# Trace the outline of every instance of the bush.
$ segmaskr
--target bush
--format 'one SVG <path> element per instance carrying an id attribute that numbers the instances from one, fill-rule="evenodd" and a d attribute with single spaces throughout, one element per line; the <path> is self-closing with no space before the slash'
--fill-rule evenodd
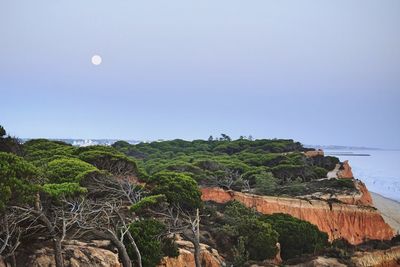
<path id="1" fill-rule="evenodd" d="M 72 158 L 65 158 L 61 159 L 57 159 L 52 161 L 48 164 L 45 174 L 51 183 L 55 183 L 74 182 L 79 183 L 84 176 L 89 173 L 97 170 L 97 168 L 88 163 L 85 162 L 78 159 Z"/>
<path id="2" fill-rule="evenodd" d="M 224 211 L 226 224 L 222 227 L 223 234 L 224 234 L 230 237 L 231 241 L 235 242 L 240 239 L 245 243 L 246 252 L 251 260 L 263 260 L 273 258 L 276 254 L 276 244 L 278 240 L 278 234 L 269 223 L 260 220 L 258 214 L 236 201 L 234 201 L 227 204 Z"/>
<path id="3" fill-rule="evenodd" d="M 296 257 L 306 253 L 314 253 L 324 248 L 328 245 L 328 236 L 326 233 L 322 232 L 314 225 L 308 222 L 298 219 L 286 214 L 278 213 L 280 214 L 266 215 L 262 216 L 262 220 L 271 224 L 274 230 L 276 230 L 279 234 L 279 242 L 281 245 L 281 255 L 284 260 Z"/>
<path id="4" fill-rule="evenodd" d="M 238 224 L 237 230 L 238 228 L 239 237 L 244 237 L 246 241 L 246 248 L 249 254 L 249 258 L 253 260 L 258 260 L 260 261 L 273 258 L 276 254 L 277 251 L 276 244 L 278 240 L 278 233 L 274 230 L 270 224 L 262 221 L 257 218 L 243 218 Z"/>
<path id="5" fill-rule="evenodd" d="M 145 197 L 138 202 L 134 204 L 130 207 L 131 211 L 136 212 L 138 212 L 145 211 L 145 210 L 154 206 L 161 202 L 165 201 L 166 199 L 165 195 L 159 194 L 158 195 L 154 195 L 146 197 Z"/>
<path id="6" fill-rule="evenodd" d="M 153 267 L 157 265 L 164 256 L 174 257 L 178 256 L 178 252 L 176 244 L 170 239 L 163 237 L 163 235 L 166 230 L 165 225 L 158 221 L 154 219 L 148 219 L 135 222 L 131 224 L 129 229 L 136 243 L 141 254 L 142 259 L 142 263 L 144 267 Z M 125 240 L 129 256 L 132 260 L 137 260 L 136 255 L 133 249 L 128 240 Z"/>
<path id="7" fill-rule="evenodd" d="M 5 208 L 10 201 L 25 202 L 32 201 L 34 197 L 35 192 L 37 192 L 38 188 L 35 184 L 36 178 L 38 171 L 33 165 L 27 162 L 23 159 L 13 154 L 8 153 L 0 152 L 0 212 Z"/>
<path id="8" fill-rule="evenodd" d="M 162 194 L 166 196 L 168 202 L 172 204 L 177 204 L 186 209 L 193 209 L 198 208 L 202 205 L 201 198 L 201 193 L 199 189 L 196 181 L 189 176 L 185 174 L 167 171 L 163 171 L 156 174 L 151 178 L 154 188 L 152 189 L 153 194 Z"/>

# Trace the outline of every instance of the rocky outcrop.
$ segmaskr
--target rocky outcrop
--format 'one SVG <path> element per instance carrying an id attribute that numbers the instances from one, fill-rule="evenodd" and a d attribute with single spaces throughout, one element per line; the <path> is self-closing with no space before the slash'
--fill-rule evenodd
<path id="1" fill-rule="evenodd" d="M 338 197 L 338 200 L 347 204 L 356 205 L 373 206 L 373 201 L 370 193 L 366 187 L 364 183 L 359 180 L 354 180 L 354 184 L 357 190 L 357 192 L 353 194 L 343 195 Z"/>
<path id="2" fill-rule="evenodd" d="M 322 192 L 316 192 L 312 194 L 302 196 L 302 198 L 311 199 L 319 199 L 329 201 L 336 200 L 343 203 L 353 205 L 373 206 L 373 201 L 370 193 L 367 189 L 364 183 L 358 180 L 353 180 L 356 190 L 352 191 L 342 192 L 344 193 L 332 192 L 328 193 Z M 335 177 L 331 179 L 336 179 Z"/>
<path id="3" fill-rule="evenodd" d="M 391 239 L 394 235 L 393 229 L 385 222 L 380 214 L 375 208 L 366 206 L 351 205 L 339 203 L 331 203 L 321 200 L 317 200 L 267 196 L 262 196 L 232 191 L 228 191 L 218 188 L 202 188 L 202 197 L 203 201 L 213 201 L 219 203 L 225 203 L 232 200 L 236 200 L 242 203 L 248 207 L 253 208 L 264 214 L 285 213 L 309 222 L 315 225 L 322 231 L 328 233 L 330 241 L 339 238 L 343 238 L 352 244 L 359 244 L 368 239 L 386 240 Z"/>
<path id="4" fill-rule="evenodd" d="M 288 265 L 291 267 L 346 267 L 347 265 L 341 263 L 335 258 L 329 258 L 320 256 L 312 260 L 305 263 L 302 263 L 294 265 Z"/>
<path id="5" fill-rule="evenodd" d="M 111 251 L 97 246 L 96 243 L 89 244 L 83 242 L 73 241 L 68 243 L 63 244 L 64 254 L 64 261 L 65 267 L 122 267 L 119 261 L 117 253 Z M 23 266 L 32 267 L 51 267 L 55 266 L 54 255 L 52 248 L 45 247 L 35 251 L 29 258 L 28 263 Z"/>
<path id="6" fill-rule="evenodd" d="M 9 265 L 7 265 L 3 258 L 0 256 L 0 267 L 9 267 Z"/>
<path id="7" fill-rule="evenodd" d="M 179 256 L 176 258 L 164 257 L 158 267 L 194 267 L 195 265 L 193 249 L 193 244 L 187 241 L 179 240 L 181 241 L 176 241 L 179 247 Z M 224 259 L 219 255 L 217 250 L 213 249 L 205 244 L 201 244 L 201 258 L 202 266 L 207 267 L 219 267 L 224 265 Z"/>
<path id="8" fill-rule="evenodd" d="M 324 156 L 324 151 L 320 149 L 316 150 L 312 150 L 304 152 L 304 155 L 309 158 L 317 157 L 318 156 Z"/>
<path id="9" fill-rule="evenodd" d="M 396 246 L 386 250 L 379 250 L 371 252 L 356 252 L 354 256 L 352 257 L 352 261 L 356 267 L 393 267 L 400 266 L 400 246 Z"/>
<path id="10" fill-rule="evenodd" d="M 348 160 L 345 160 L 341 165 L 336 177 L 346 179 L 350 179 L 354 178 L 354 176 L 352 172 L 352 169 L 348 162 Z"/>

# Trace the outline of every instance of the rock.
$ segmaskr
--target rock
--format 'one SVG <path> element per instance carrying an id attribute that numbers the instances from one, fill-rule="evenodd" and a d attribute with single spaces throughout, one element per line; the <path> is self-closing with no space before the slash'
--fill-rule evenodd
<path id="1" fill-rule="evenodd" d="M 333 193 L 329 194 L 321 193 L 315 193 L 311 195 L 310 196 L 310 197 L 314 197 L 320 199 L 327 200 L 332 199 L 336 199 L 346 204 L 354 205 L 373 206 L 373 202 L 372 197 L 370 193 L 367 189 L 364 183 L 358 180 L 354 179 L 353 181 L 357 191 L 353 193 L 341 194 L 337 194 Z"/>
<path id="2" fill-rule="evenodd" d="M 182 240 L 176 240 L 179 247 L 179 256 L 176 258 L 164 257 L 158 267 L 194 267 L 195 265 L 193 249 L 193 245 L 191 242 Z M 201 250 L 201 256 L 200 256 L 203 267 L 216 267 L 225 266 L 224 259 L 219 255 L 217 250 L 211 248 L 205 244 L 200 244 Z"/>
<path id="3" fill-rule="evenodd" d="M 288 265 L 291 267 L 346 267 L 347 265 L 341 263 L 335 258 L 328 258 L 320 256 L 308 262 L 295 265 Z"/>
<path id="4" fill-rule="evenodd" d="M 327 233 L 331 241 L 338 238 L 343 238 L 352 244 L 361 244 L 365 239 L 390 240 L 394 235 L 394 231 L 384 220 L 381 215 L 375 208 L 362 205 L 352 205 L 340 203 L 331 203 L 321 200 L 307 200 L 295 198 L 284 197 L 262 196 L 232 191 L 226 191 L 220 188 L 202 188 L 202 201 L 213 201 L 219 203 L 225 203 L 232 200 L 236 200 L 248 207 L 253 208 L 264 214 L 285 213 L 295 217 L 299 219 L 307 221 L 315 225 L 322 231 Z"/>
<path id="5" fill-rule="evenodd" d="M 0 256 L 0 267 L 9 267 L 9 265 L 6 265 L 8 264 L 4 261 L 3 257 Z"/>
<path id="6" fill-rule="evenodd" d="M 400 246 L 396 246 L 386 250 L 378 250 L 371 252 L 356 252 L 354 256 L 351 259 L 355 266 L 358 267 L 391 267 L 400 266 Z"/>
<path id="7" fill-rule="evenodd" d="M 283 262 L 283 261 L 281 257 L 281 247 L 280 243 L 276 243 L 277 251 L 276 255 L 273 261 L 274 264 L 279 265 Z"/>
<path id="8" fill-rule="evenodd" d="M 348 160 L 345 160 L 342 164 L 337 174 L 337 177 L 340 178 L 346 179 L 350 179 L 354 178 L 354 176 L 352 172 L 352 169 L 348 162 Z"/>
<path id="9" fill-rule="evenodd" d="M 63 243 L 64 255 L 64 261 L 65 267 L 121 267 L 117 254 L 105 249 L 96 247 L 91 245 L 92 244 L 76 241 L 70 241 Z M 28 262 L 25 266 L 30 267 L 54 267 L 55 265 L 53 250 L 54 249 L 46 247 L 35 251 L 33 255 L 30 256 Z"/>
<path id="10" fill-rule="evenodd" d="M 309 158 L 317 157 L 320 156 L 324 156 L 324 151 L 320 149 L 316 150 L 312 150 L 304 152 L 304 155 Z"/>

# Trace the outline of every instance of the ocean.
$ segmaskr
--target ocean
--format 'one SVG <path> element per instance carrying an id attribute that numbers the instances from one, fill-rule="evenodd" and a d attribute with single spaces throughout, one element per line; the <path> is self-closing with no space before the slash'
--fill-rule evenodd
<path id="1" fill-rule="evenodd" d="M 369 191 L 377 193 L 383 196 L 400 202 L 400 151 L 378 150 L 353 150 L 349 151 L 337 150 L 325 150 L 325 155 L 332 155 L 338 157 L 341 161 L 348 160 L 352 169 L 355 178 L 359 179 L 365 183 Z M 359 154 L 368 154 L 371 156 L 359 156 Z"/>

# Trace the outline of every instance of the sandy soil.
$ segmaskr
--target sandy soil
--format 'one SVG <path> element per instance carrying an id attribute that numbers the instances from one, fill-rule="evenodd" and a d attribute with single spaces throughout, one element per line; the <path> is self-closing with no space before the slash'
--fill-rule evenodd
<path id="1" fill-rule="evenodd" d="M 371 192 L 370 191 L 373 201 L 374 205 L 381 213 L 385 221 L 398 233 L 400 233 L 400 203 L 396 201 L 387 198 L 375 193 Z"/>

